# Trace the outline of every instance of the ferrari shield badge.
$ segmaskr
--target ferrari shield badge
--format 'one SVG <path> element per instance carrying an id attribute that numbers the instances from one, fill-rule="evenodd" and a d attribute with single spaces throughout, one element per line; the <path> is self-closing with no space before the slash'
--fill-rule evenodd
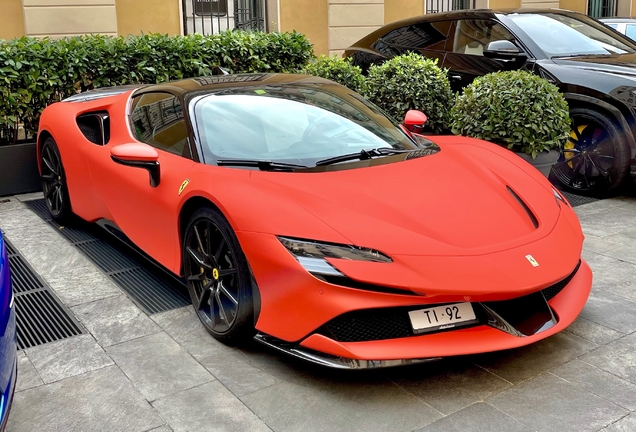
<path id="1" fill-rule="evenodd" d="M 183 192 L 189 183 L 191 181 L 188 179 L 186 179 L 181 185 L 179 189 L 178 195 L 180 196 Z"/>
<path id="2" fill-rule="evenodd" d="M 525 255 L 526 259 L 530 262 L 533 267 L 538 267 L 539 265 L 539 264 L 534 258 L 532 255 Z"/>

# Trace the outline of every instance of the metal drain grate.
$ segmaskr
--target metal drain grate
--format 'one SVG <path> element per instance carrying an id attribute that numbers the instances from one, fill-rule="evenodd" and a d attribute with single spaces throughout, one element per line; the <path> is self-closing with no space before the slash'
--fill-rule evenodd
<path id="1" fill-rule="evenodd" d="M 46 284 L 5 237 L 5 244 L 7 249 L 13 289 L 15 297 L 18 349 L 20 350 L 82 334 L 84 333 L 82 327 L 50 290 Z"/>
<path id="2" fill-rule="evenodd" d="M 150 261 L 139 253 L 135 253 L 128 247 L 96 226 L 79 222 L 71 227 L 61 226 L 52 220 L 44 199 L 25 202 L 32 211 L 54 227 L 60 234 L 80 251 L 99 268 L 128 295 L 130 299 L 148 314 L 154 314 L 182 307 L 191 304 L 185 286 L 173 276 Z"/>
<path id="3" fill-rule="evenodd" d="M 567 199 L 573 207 L 574 207 L 594 202 L 599 200 L 598 198 L 583 196 L 578 195 L 564 191 L 560 191 Z"/>

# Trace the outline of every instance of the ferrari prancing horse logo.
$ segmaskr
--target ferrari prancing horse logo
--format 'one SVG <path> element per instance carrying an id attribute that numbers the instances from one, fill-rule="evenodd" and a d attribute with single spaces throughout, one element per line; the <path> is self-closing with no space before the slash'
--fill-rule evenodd
<path id="1" fill-rule="evenodd" d="M 525 255 L 526 259 L 530 262 L 533 267 L 538 267 L 539 265 L 539 264 L 534 258 L 532 255 Z"/>
<path id="2" fill-rule="evenodd" d="M 190 180 L 188 179 L 186 179 L 181 185 L 179 189 L 178 195 L 180 196 L 187 186 L 189 184 Z"/>

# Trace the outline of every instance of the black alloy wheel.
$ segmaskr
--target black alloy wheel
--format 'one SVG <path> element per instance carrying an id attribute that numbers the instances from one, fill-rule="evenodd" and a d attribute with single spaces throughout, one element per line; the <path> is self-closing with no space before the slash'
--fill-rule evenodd
<path id="1" fill-rule="evenodd" d="M 66 181 L 66 177 L 60 154 L 58 148 L 54 139 L 50 137 L 45 140 L 40 153 L 42 173 L 42 185 L 45 201 L 48 209 L 53 219 L 59 222 L 66 221 L 71 214 L 71 204 Z"/>
<path id="2" fill-rule="evenodd" d="M 247 262 L 231 226 L 219 212 L 210 208 L 201 208 L 193 214 L 187 227 L 183 239 L 183 260 L 184 274 L 193 305 L 199 318 L 207 330 L 217 339 L 225 343 L 238 344 L 252 338 L 255 333 L 252 288 L 252 280 Z"/>
<path id="3" fill-rule="evenodd" d="M 557 163 L 552 167 L 551 180 L 565 189 L 578 193 L 593 195 L 601 195 L 609 193 L 621 185 L 626 178 L 629 168 L 629 146 L 615 123 L 607 116 L 593 109 L 573 107 L 570 112 L 572 123 L 570 136 L 564 147 Z"/>

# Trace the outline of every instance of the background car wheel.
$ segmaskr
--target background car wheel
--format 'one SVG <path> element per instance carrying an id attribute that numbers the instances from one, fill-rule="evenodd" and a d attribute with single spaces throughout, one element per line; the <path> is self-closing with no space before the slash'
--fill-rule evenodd
<path id="1" fill-rule="evenodd" d="M 210 208 L 200 208 L 191 217 L 184 234 L 182 257 L 187 285 L 196 313 L 205 327 L 216 339 L 228 344 L 240 344 L 252 338 L 255 333 L 254 324 L 254 312 L 252 292 L 252 280 L 247 262 L 234 231 L 220 212 Z"/>
<path id="2" fill-rule="evenodd" d="M 574 107 L 570 111 L 572 126 L 569 138 L 557 163 L 552 167 L 551 178 L 555 183 L 575 192 L 590 194 L 607 194 L 622 184 L 629 170 L 629 146 L 614 121 L 604 114 L 589 108 Z"/>
<path id="3" fill-rule="evenodd" d="M 63 222 L 68 220 L 72 214 L 70 198 L 68 191 L 65 173 L 58 148 L 54 139 L 50 137 L 45 140 L 40 153 L 42 171 L 42 185 L 46 204 L 51 215 L 58 222 Z"/>

